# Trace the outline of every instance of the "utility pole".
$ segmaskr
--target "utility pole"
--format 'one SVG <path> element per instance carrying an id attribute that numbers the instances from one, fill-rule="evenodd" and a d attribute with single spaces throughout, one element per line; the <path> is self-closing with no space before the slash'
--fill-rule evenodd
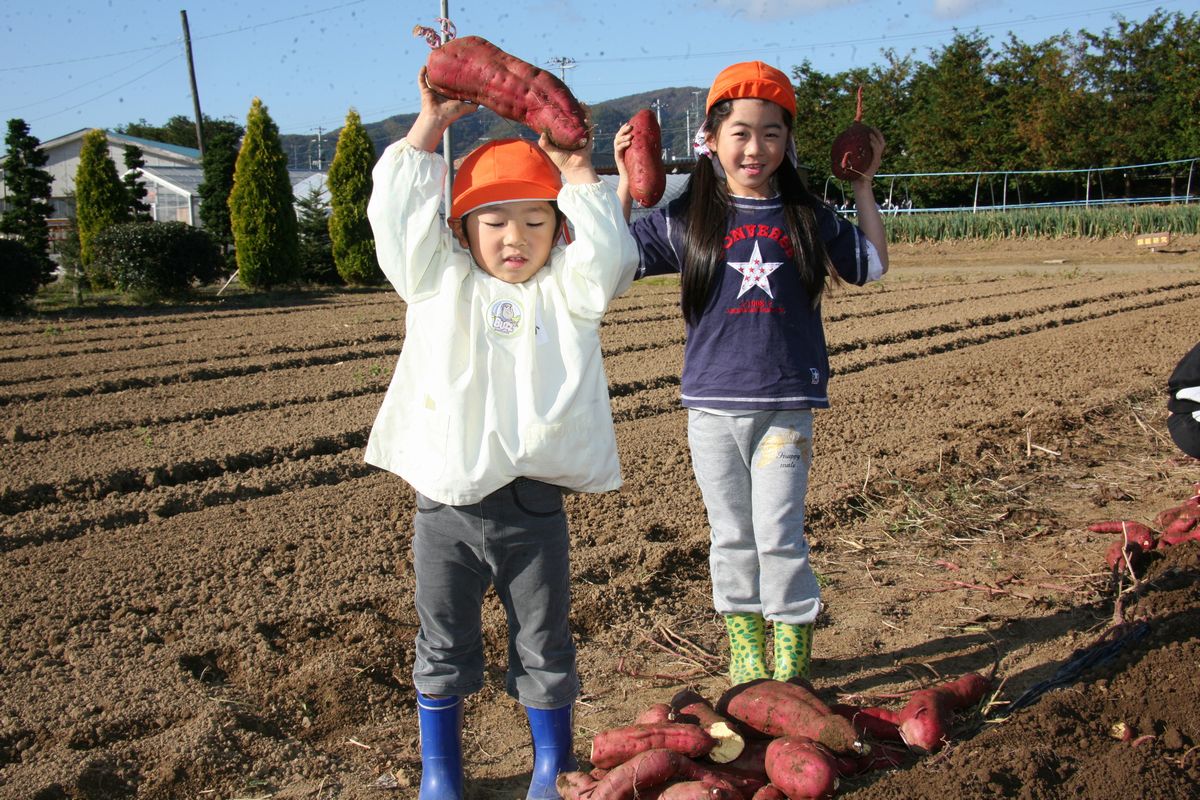
<path id="1" fill-rule="evenodd" d="M 182 27 L 189 73 L 191 90 L 193 101 L 197 144 L 203 162 L 204 154 L 204 147 L 202 121 L 202 117 L 192 54 L 189 25 L 186 10 L 180 10 Z"/>
<path id="2" fill-rule="evenodd" d="M 324 127 L 318 126 L 317 131 L 318 131 L 317 142 L 317 160 L 316 164 L 318 172 L 323 170 L 323 141 L 322 136 Z"/>
<path id="3" fill-rule="evenodd" d="M 558 68 L 560 75 L 560 79 L 566 84 L 566 70 L 579 66 L 574 58 L 564 56 L 560 56 L 549 59 L 548 63 Z"/>

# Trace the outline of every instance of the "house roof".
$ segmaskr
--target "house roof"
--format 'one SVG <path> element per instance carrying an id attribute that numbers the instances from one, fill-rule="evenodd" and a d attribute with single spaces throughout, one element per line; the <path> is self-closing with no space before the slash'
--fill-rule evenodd
<path id="1" fill-rule="evenodd" d="M 104 131 L 110 143 L 125 144 L 134 144 L 146 152 L 158 152 L 184 158 L 199 163 L 201 157 L 199 149 L 166 143 L 120 133 L 109 130 Z M 84 128 L 43 142 L 39 145 L 43 150 L 52 149 L 81 138 L 93 128 Z"/>
<path id="2" fill-rule="evenodd" d="M 174 166 L 148 166 L 140 169 L 144 179 L 149 179 L 171 188 L 180 194 L 197 195 L 199 187 L 204 178 L 202 167 Z M 294 190 L 300 187 L 299 193 L 306 193 L 308 185 L 324 186 L 326 173 L 313 170 L 289 170 L 289 178 Z"/>

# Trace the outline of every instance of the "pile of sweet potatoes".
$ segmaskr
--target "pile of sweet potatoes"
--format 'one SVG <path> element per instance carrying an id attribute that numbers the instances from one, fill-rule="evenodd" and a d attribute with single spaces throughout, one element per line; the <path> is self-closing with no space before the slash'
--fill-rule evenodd
<path id="1" fill-rule="evenodd" d="M 1196 484 L 1194 496 L 1179 505 L 1165 510 L 1156 515 L 1153 528 L 1142 523 L 1128 520 L 1115 520 L 1093 523 L 1087 528 L 1094 532 L 1119 534 L 1106 550 L 1105 561 L 1111 571 L 1123 572 L 1130 569 L 1137 573 L 1154 553 L 1187 541 L 1200 541 L 1200 484 Z"/>
<path id="2" fill-rule="evenodd" d="M 591 770 L 560 774 L 557 787 L 565 800 L 794 800 L 833 797 L 842 777 L 904 765 L 914 754 L 936 751 L 948 740 L 955 713 L 978 704 L 992 683 L 990 678 L 970 673 L 940 686 L 915 692 L 901 710 L 825 703 L 805 680 L 755 680 L 730 688 L 713 704 L 691 689 L 678 692 L 669 703 L 655 703 L 628 726 L 601 731 L 592 738 Z"/>

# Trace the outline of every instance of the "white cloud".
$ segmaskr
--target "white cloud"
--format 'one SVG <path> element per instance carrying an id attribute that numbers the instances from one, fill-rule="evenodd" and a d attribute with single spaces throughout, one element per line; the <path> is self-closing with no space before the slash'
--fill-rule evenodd
<path id="1" fill-rule="evenodd" d="M 696 0 L 694 6 L 700 10 L 711 10 L 728 12 L 732 16 L 742 16 L 748 19 L 762 20 L 784 18 L 813 11 L 857 5 L 862 0 Z"/>
<path id="2" fill-rule="evenodd" d="M 933 15 L 940 19 L 957 19 L 984 5 L 983 0 L 933 0 Z"/>

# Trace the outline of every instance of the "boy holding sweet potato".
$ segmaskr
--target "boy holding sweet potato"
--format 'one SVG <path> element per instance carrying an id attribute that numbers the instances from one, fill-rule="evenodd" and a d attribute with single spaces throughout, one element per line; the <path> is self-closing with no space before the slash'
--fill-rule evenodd
<path id="1" fill-rule="evenodd" d="M 475 108 L 430 90 L 424 67 L 419 75 L 422 109 L 406 138 L 387 147 L 374 170 L 374 190 L 368 209 L 382 269 L 407 305 L 404 348 L 367 444 L 366 461 L 402 476 L 417 492 L 413 547 L 419 627 L 414 668 L 422 751 L 421 800 L 462 798 L 462 699 L 483 687 L 484 663 L 481 608 L 485 591 L 493 585 L 508 617 L 509 655 L 506 688 L 526 709 L 534 742 L 534 767 L 527 798 L 556 798 L 556 774 L 573 768 L 571 710 L 579 689 L 569 618 L 569 541 L 562 491 L 602 492 L 619 488 L 621 479 L 598 330 L 609 301 L 630 285 L 638 255 L 614 192 L 599 180 L 591 164 L 591 140 L 575 151 L 555 147 L 544 134 L 537 146 L 519 139 L 491 141 L 468 155 L 454 179 L 448 228 L 438 220 L 446 162 L 433 151 L 449 124 Z M 566 246 L 555 244 L 570 217 L 575 239 Z"/>

